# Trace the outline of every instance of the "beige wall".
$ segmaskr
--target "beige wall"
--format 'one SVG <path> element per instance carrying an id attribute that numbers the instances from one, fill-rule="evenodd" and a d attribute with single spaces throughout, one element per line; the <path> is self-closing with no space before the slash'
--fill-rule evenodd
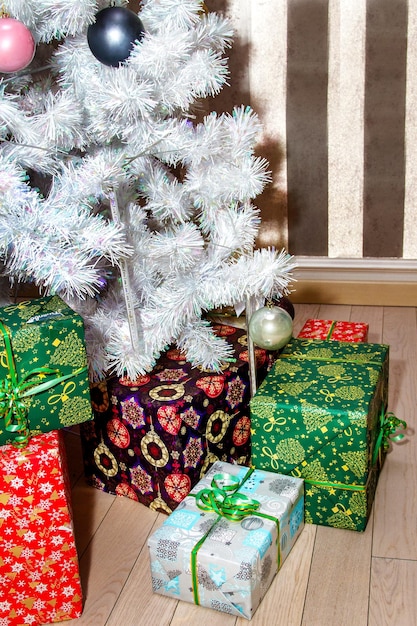
<path id="1" fill-rule="evenodd" d="M 230 110 L 234 105 L 250 104 L 258 114 L 264 127 L 263 136 L 258 147 L 258 153 L 269 160 L 273 181 L 256 201 L 262 212 L 262 226 L 258 244 L 263 246 L 274 245 L 287 247 L 288 239 L 287 227 L 286 124 L 286 88 L 287 0 L 260 0 L 256 2 L 249 0 L 213 0 L 206 5 L 211 9 L 223 12 L 232 20 L 235 31 L 234 45 L 229 56 L 229 63 L 231 74 L 230 81 L 231 85 L 218 96 L 216 103 L 221 103 L 221 109 Z"/>
<path id="2" fill-rule="evenodd" d="M 248 66 L 243 83 L 238 75 L 232 76 L 235 92 L 249 95 L 250 102 L 260 115 L 265 129 L 260 151 L 270 159 L 273 172 L 273 184 L 259 200 L 263 215 L 262 244 L 283 242 L 293 254 L 350 258 L 377 257 L 417 259 L 417 71 L 417 2 L 404 0 L 261 0 L 257 2 L 230 0 L 213 4 L 229 13 L 236 27 L 236 42 L 231 57 L 232 71 L 235 57 Z"/>
<path id="3" fill-rule="evenodd" d="M 265 130 L 257 152 L 270 160 L 273 182 L 256 201 L 262 212 L 262 227 L 258 244 L 283 246 L 296 256 L 361 259 L 370 258 L 417 259 L 417 0 L 206 0 L 208 10 L 225 12 L 232 21 L 235 31 L 235 41 L 229 56 L 230 84 L 215 100 L 204 104 L 209 109 L 230 111 L 234 105 L 250 104 L 260 116 Z"/>

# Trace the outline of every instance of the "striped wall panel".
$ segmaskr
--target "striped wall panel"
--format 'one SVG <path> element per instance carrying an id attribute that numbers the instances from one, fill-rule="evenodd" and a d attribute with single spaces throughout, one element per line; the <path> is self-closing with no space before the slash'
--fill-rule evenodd
<path id="1" fill-rule="evenodd" d="M 260 245 L 284 245 L 294 255 L 351 258 L 394 258 L 417 259 L 417 0 L 220 0 L 206 1 L 211 10 L 223 10 L 230 15 L 236 29 L 235 44 L 230 56 L 231 86 L 219 97 L 215 106 L 229 110 L 232 105 L 250 102 L 264 123 L 264 134 L 258 151 L 270 160 L 274 181 L 257 201 L 262 211 L 263 224 L 259 240 Z"/>

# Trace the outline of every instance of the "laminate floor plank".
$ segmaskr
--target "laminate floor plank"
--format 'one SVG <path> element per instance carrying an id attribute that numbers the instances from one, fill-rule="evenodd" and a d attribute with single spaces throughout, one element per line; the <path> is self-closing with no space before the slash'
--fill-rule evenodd
<path id="1" fill-rule="evenodd" d="M 128 498 L 103 494 L 112 500 L 112 504 L 102 522 L 94 534 L 80 560 L 80 572 L 85 600 L 83 615 L 78 619 L 73 621 L 75 626 L 98 626 L 105 625 L 123 589 L 133 567 L 137 561 L 144 553 L 143 549 L 145 542 L 158 514 L 146 507 Z M 134 605 L 135 613 L 140 615 L 142 605 L 140 589 L 136 589 L 136 601 Z"/>
<path id="2" fill-rule="evenodd" d="M 166 514 L 152 512 L 153 524 L 149 526 L 147 535 L 142 535 L 144 541 L 124 586 L 107 621 L 105 626 L 137 626 L 141 625 L 152 626 L 167 626 L 172 623 L 172 619 L 178 602 L 168 597 L 153 593 L 152 588 L 149 553 L 147 545 L 147 538 L 155 529 L 161 525 L 166 518 Z M 145 509 L 143 505 L 137 503 L 138 508 Z"/>
<path id="3" fill-rule="evenodd" d="M 82 555 L 113 504 L 114 498 L 98 490 L 94 489 L 86 483 L 82 476 L 72 489 L 72 505 L 74 521 L 74 527 L 75 537 L 79 559 Z"/>
<path id="4" fill-rule="evenodd" d="M 316 540 L 312 557 L 309 585 L 307 589 L 302 626 L 366 626 L 368 613 L 368 598 L 371 564 L 372 532 L 372 513 L 367 528 L 364 532 L 339 529 L 323 526 L 317 526 Z"/>
<path id="5" fill-rule="evenodd" d="M 340 321 L 349 321 L 350 317 L 351 309 L 351 305 L 335 305 L 321 304 L 319 309 L 319 313 L 318 315 L 319 319 L 335 320 Z"/>
<path id="6" fill-rule="evenodd" d="M 372 563 L 372 578 L 370 594 L 369 626 L 417 626 L 417 561 L 379 558 L 373 558 Z"/>
<path id="7" fill-rule="evenodd" d="M 417 559 L 417 473 L 416 469 L 417 445 L 415 434 L 417 422 L 417 365 L 416 361 L 417 347 L 417 329 L 414 309 L 408 308 L 384 307 L 383 342 L 390 344 L 389 409 L 400 419 L 405 420 L 408 425 L 406 436 L 402 442 L 392 444 L 382 471 L 377 491 L 373 552 L 374 556 L 403 559 Z"/>

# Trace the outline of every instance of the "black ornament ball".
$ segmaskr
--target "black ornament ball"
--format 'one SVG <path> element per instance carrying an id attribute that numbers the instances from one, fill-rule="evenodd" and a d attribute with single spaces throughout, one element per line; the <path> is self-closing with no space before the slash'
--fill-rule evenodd
<path id="1" fill-rule="evenodd" d="M 88 27 L 87 36 L 88 44 L 93 55 L 102 63 L 106 65 L 116 67 L 128 58 L 132 50 L 134 42 L 141 40 L 145 32 L 142 22 L 134 12 L 127 8 L 114 6 L 103 9 L 97 13 L 95 22 Z"/>

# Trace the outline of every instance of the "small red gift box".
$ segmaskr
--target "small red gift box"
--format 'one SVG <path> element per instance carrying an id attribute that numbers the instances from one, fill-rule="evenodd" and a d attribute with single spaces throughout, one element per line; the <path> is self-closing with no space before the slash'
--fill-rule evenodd
<path id="1" fill-rule="evenodd" d="M 365 323 L 359 322 L 338 321 L 332 320 L 308 319 L 298 335 L 298 338 L 302 338 L 326 340 L 330 339 L 333 340 L 349 342 L 367 342 L 369 325 Z"/>
<path id="2" fill-rule="evenodd" d="M 23 626 L 63 621 L 80 617 L 82 610 L 82 593 L 79 574 L 77 553 L 74 538 L 71 510 L 70 493 L 65 453 L 61 431 L 55 430 L 48 433 L 34 436 L 25 448 L 19 449 L 10 444 L 0 447 L 0 623 L 9 626 Z"/>

